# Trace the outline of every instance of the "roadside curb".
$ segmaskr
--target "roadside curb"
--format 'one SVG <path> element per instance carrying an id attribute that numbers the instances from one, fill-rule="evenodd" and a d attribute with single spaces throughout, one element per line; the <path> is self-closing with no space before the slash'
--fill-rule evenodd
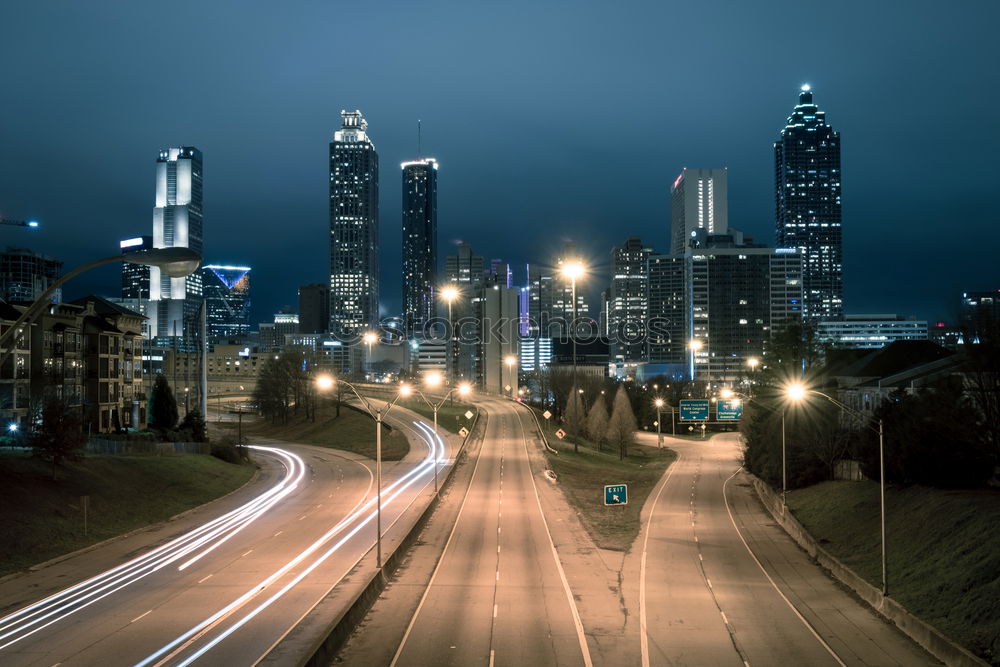
<path id="1" fill-rule="evenodd" d="M 791 513 L 782 511 L 781 498 L 767 484 L 751 473 L 744 471 L 745 475 L 750 479 L 758 497 L 768 513 L 785 532 L 824 569 L 835 579 L 849 588 L 877 613 L 934 656 L 946 664 L 961 667 L 989 667 L 987 663 L 951 640 L 935 628 L 913 615 L 894 599 L 883 595 L 882 591 L 870 584 L 820 546 Z"/>
<path id="2" fill-rule="evenodd" d="M 260 474 L 260 468 L 256 466 L 253 475 L 242 485 L 225 494 L 200 505 L 190 508 L 159 522 L 139 527 L 129 531 L 86 546 L 79 549 L 27 567 L 20 571 L 0 577 L 1 584 L 38 571 L 72 558 L 109 545 L 145 532 L 157 529 L 182 518 L 191 513 L 236 494 L 257 480 Z"/>
<path id="3" fill-rule="evenodd" d="M 480 407 L 468 436 L 463 441 L 447 474 L 440 482 L 438 495 L 430 501 L 392 552 L 385 556 L 382 571 L 372 573 L 350 606 L 331 620 L 306 652 L 292 663 L 298 666 L 326 666 L 331 664 L 343 645 L 361 623 L 380 596 L 413 545 L 419 540 L 419 536 L 441 502 L 441 496 L 452 482 L 460 463 L 466 455 L 467 445 L 473 438 L 480 423 L 488 421 L 488 413 Z M 280 642 L 257 664 L 289 664 L 289 656 L 281 654 Z M 487 418 L 481 420 L 480 415 Z"/>

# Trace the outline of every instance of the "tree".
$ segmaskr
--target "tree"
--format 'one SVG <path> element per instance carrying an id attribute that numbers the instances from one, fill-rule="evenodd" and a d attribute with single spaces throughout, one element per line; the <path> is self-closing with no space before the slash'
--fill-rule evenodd
<path id="1" fill-rule="evenodd" d="M 179 425 L 179 429 L 190 434 L 191 440 L 195 442 L 206 442 L 207 438 L 206 425 L 205 420 L 199 410 L 195 409 L 190 411 L 183 419 Z"/>
<path id="2" fill-rule="evenodd" d="M 566 429 L 574 438 L 574 451 L 578 453 L 578 446 L 577 437 L 584 431 L 586 417 L 581 397 L 579 391 L 574 391 L 569 394 L 565 411 L 563 417 L 563 424 Z"/>
<path id="3" fill-rule="evenodd" d="M 603 395 L 598 394 L 591 407 L 587 417 L 586 430 L 587 437 L 597 445 L 598 451 L 602 451 L 601 450 L 606 438 L 609 419 Z"/>
<path id="4" fill-rule="evenodd" d="M 155 378 L 152 390 L 151 407 L 151 426 L 155 429 L 162 431 L 172 430 L 177 425 L 178 419 L 177 405 L 172 391 L 164 375 L 160 373 Z"/>
<path id="5" fill-rule="evenodd" d="M 628 455 L 628 445 L 634 441 L 634 435 L 637 428 L 637 424 L 630 400 L 624 386 L 619 386 L 614 400 L 612 412 L 607 429 L 607 439 L 610 444 L 618 448 L 620 461 Z"/>
<path id="6" fill-rule="evenodd" d="M 44 459 L 51 460 L 53 479 L 56 479 L 57 467 L 65 460 L 77 460 L 82 458 L 81 451 L 87 442 L 87 438 L 82 429 L 82 420 L 78 411 L 70 408 L 65 401 L 53 399 L 46 402 L 42 410 L 41 422 L 29 438 L 29 443 L 36 455 Z"/>

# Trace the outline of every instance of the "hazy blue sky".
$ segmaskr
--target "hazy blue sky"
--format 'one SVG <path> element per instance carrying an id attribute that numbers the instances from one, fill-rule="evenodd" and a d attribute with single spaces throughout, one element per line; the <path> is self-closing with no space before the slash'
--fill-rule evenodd
<path id="1" fill-rule="evenodd" d="M 611 247 L 636 234 L 662 252 L 668 251 L 669 186 L 682 167 L 729 167 L 730 223 L 769 244 L 774 242 L 773 143 L 806 81 L 842 138 L 846 306 L 848 312 L 897 312 L 931 318 L 952 317 L 962 289 L 1000 289 L 1000 199 L 996 161 L 1000 142 L 997 120 L 1000 2 L 901 2 L 472 2 L 101 2 L 5 0 L 0 8 L 4 58 L 0 61 L 0 212 L 8 218 L 38 217 L 45 225 L 39 232 L 2 227 L 3 242 L 55 255 L 70 267 L 114 252 L 125 236 L 151 233 L 155 158 L 160 147 L 194 145 L 205 153 L 205 260 L 253 266 L 255 321 L 264 321 L 283 304 L 295 306 L 297 285 L 328 281 L 328 145 L 342 109 L 362 109 L 381 158 L 382 310 L 400 308 L 400 163 L 416 155 L 416 120 L 423 119 L 423 153 L 439 158 L 439 234 L 442 258 L 456 239 L 468 240 L 480 254 L 516 263 L 547 262 L 568 238 L 587 251 L 598 272 L 590 285 L 605 287 Z M 118 274 L 109 268 L 73 282 L 66 294 L 118 294 Z"/>

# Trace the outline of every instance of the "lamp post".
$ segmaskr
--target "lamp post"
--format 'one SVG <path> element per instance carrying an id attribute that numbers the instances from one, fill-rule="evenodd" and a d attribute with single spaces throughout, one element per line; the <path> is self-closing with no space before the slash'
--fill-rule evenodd
<path id="1" fill-rule="evenodd" d="M 563 276 L 570 279 L 571 283 L 571 293 L 573 316 L 569 329 L 572 345 L 573 365 L 572 384 L 575 391 L 577 381 L 577 360 L 575 328 L 578 315 L 577 310 L 576 285 L 577 279 L 582 277 L 585 272 L 585 268 L 579 260 L 573 260 L 563 265 L 561 271 Z"/>
<path id="2" fill-rule="evenodd" d="M 367 360 L 363 374 L 366 380 L 368 379 L 368 375 L 371 370 L 371 357 L 372 345 L 377 342 L 378 338 L 376 333 L 369 331 L 364 334 L 362 338 L 367 347 Z"/>
<path id="3" fill-rule="evenodd" d="M 10 340 L 23 325 L 30 324 L 51 304 L 50 300 L 53 294 L 69 280 L 93 268 L 115 262 L 124 262 L 159 267 L 163 273 L 172 278 L 183 277 L 195 272 L 203 259 L 200 254 L 186 247 L 170 247 L 149 249 L 115 255 L 92 261 L 77 268 L 56 279 L 42 295 L 26 308 L 21 315 L 0 337 L 0 365 L 10 352 L 7 348 Z"/>
<path id="4" fill-rule="evenodd" d="M 331 375 L 320 375 L 316 380 L 316 387 L 322 391 L 329 391 L 338 382 L 347 386 L 358 398 L 364 408 L 375 421 L 375 566 L 382 572 L 382 421 L 399 399 L 410 395 L 413 391 L 409 385 L 403 384 L 399 385 L 399 390 L 394 399 L 381 408 L 373 408 L 366 398 L 360 394 L 353 384 L 344 380 L 335 380 Z"/>
<path id="5" fill-rule="evenodd" d="M 518 357 L 511 355 L 507 355 L 504 359 L 504 363 L 506 364 L 508 371 L 508 386 L 511 388 L 509 392 L 512 400 L 514 399 L 515 392 L 517 388 L 517 379 L 514 370 L 518 361 Z"/>
<path id="6" fill-rule="evenodd" d="M 756 357 L 751 357 L 746 360 L 746 363 L 750 370 L 748 384 L 748 396 L 753 396 L 753 385 L 755 373 L 760 361 Z"/>
<path id="7" fill-rule="evenodd" d="M 661 431 L 661 408 L 663 407 L 664 403 L 663 399 L 658 398 L 653 401 L 656 408 L 657 418 L 656 427 L 657 425 L 657 434 L 658 448 L 662 448 L 663 444 L 663 437 Z"/>
<path id="8" fill-rule="evenodd" d="M 441 297 L 448 305 L 448 366 L 447 371 L 453 378 L 455 374 L 455 324 L 451 314 L 451 305 L 458 297 L 458 288 L 450 285 L 441 289 Z"/>
<path id="9" fill-rule="evenodd" d="M 439 402 L 435 403 L 428 399 L 423 393 L 418 390 L 415 391 L 427 405 L 432 408 L 434 431 L 436 435 L 438 428 L 438 411 L 445 401 L 457 390 L 460 396 L 467 396 L 472 390 L 471 384 L 463 382 L 456 387 L 451 388 L 441 399 Z M 425 385 L 429 388 L 436 388 L 441 386 L 443 379 L 440 373 L 432 372 L 426 375 L 424 379 Z M 434 484 L 435 496 L 438 492 L 438 481 L 437 477 L 438 457 L 436 453 L 433 455 L 434 463 Z"/>
<path id="10" fill-rule="evenodd" d="M 885 489 L 884 440 L 884 423 L 882 419 L 877 419 L 877 428 L 865 422 L 870 418 L 863 413 L 822 392 L 808 388 L 800 383 L 792 383 L 786 387 L 786 394 L 789 399 L 795 401 L 802 401 L 807 394 L 815 394 L 826 399 L 842 410 L 857 418 L 866 426 L 878 435 L 879 442 L 880 500 L 880 527 L 882 594 L 888 597 L 886 526 Z"/>
<path id="11" fill-rule="evenodd" d="M 695 378 L 695 363 L 696 353 L 703 348 L 703 343 L 697 339 L 691 339 L 688 344 L 690 351 L 690 376 L 692 383 Z"/>

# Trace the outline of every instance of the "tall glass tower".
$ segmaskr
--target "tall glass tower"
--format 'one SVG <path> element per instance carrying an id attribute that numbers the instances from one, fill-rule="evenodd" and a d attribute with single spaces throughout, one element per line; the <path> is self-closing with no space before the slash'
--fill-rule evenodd
<path id="1" fill-rule="evenodd" d="M 153 244 L 154 248 L 187 247 L 201 254 L 203 250 L 203 161 L 201 151 L 193 147 L 177 147 L 160 151 L 156 165 L 155 205 L 153 219 Z M 149 267 L 149 298 L 153 303 L 149 311 L 151 335 L 162 337 L 177 337 L 191 340 L 200 328 L 199 314 L 202 303 L 202 275 L 197 271 L 186 277 L 172 278 L 162 273 L 158 267 Z"/>
<path id="2" fill-rule="evenodd" d="M 206 318 L 207 336 L 217 342 L 237 341 L 242 342 L 249 332 L 251 267 L 219 265 L 206 265 L 201 268 L 206 306 Z"/>
<path id="3" fill-rule="evenodd" d="M 813 93 L 807 84 L 800 90 L 799 101 L 775 145 L 776 205 L 776 243 L 779 248 L 798 248 L 802 257 L 803 303 L 802 315 L 805 320 L 825 320 L 838 318 L 843 314 L 840 135 L 826 122 L 825 115 L 813 102 Z"/>
<path id="4" fill-rule="evenodd" d="M 402 163 L 402 213 L 403 305 L 404 331 L 408 337 L 422 330 L 424 324 L 435 316 L 435 282 L 437 274 L 437 176 L 438 164 L 433 157 Z"/>
<path id="5" fill-rule="evenodd" d="M 342 128 L 334 133 L 334 139 L 330 144 L 330 330 L 334 335 L 353 336 L 376 326 L 378 318 L 379 234 L 378 194 L 378 156 L 374 145 L 366 131 L 367 124 L 360 111 L 341 111 Z"/>

